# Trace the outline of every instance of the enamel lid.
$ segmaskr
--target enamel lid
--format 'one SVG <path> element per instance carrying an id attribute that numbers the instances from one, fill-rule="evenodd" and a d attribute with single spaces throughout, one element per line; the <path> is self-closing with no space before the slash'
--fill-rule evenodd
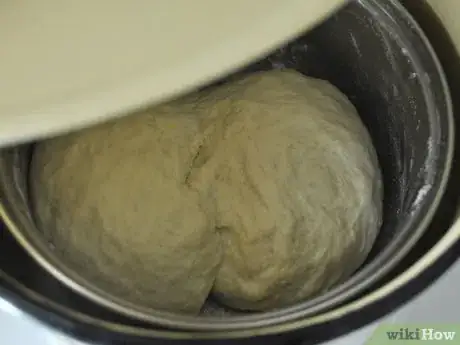
<path id="1" fill-rule="evenodd" d="M 161 101 L 192 89 L 249 62 L 310 27 L 347 0 L 270 0 L 258 1 L 236 0 L 139 0 L 125 1 L 91 0 L 68 1 L 56 0 L 17 0 L 2 2 L 0 13 L 0 145 L 4 146 L 87 126 L 130 111 L 140 106 Z"/>

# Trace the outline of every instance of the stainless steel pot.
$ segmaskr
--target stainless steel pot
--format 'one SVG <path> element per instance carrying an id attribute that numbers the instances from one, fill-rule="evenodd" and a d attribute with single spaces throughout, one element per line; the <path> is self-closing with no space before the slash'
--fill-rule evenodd
<path id="1" fill-rule="evenodd" d="M 349 96 L 360 112 L 372 135 L 383 170 L 385 182 L 385 213 L 384 226 L 368 261 L 356 275 L 342 285 L 317 298 L 294 307 L 275 312 L 249 315 L 231 315 L 223 318 L 205 317 L 192 319 L 163 313 L 146 314 L 141 310 L 134 311 L 122 305 L 115 305 L 105 297 L 86 287 L 83 281 L 63 267 L 34 227 L 27 199 L 27 171 L 29 155 L 33 145 L 10 148 L 2 152 L 0 158 L 0 181 L 1 213 L 12 234 L 34 259 L 56 279 L 36 267 L 32 261 L 27 261 L 27 267 L 33 267 L 39 276 L 27 274 L 27 270 L 12 263 L 6 265 L 8 274 L 0 274 L 9 292 L 17 302 L 17 293 L 25 297 L 19 300 L 30 310 L 45 305 L 54 319 L 51 323 L 63 326 L 62 319 L 72 320 L 72 324 L 97 332 L 131 338 L 130 342 L 152 339 L 188 340 L 193 339 L 228 339 L 277 334 L 337 320 L 376 301 L 411 279 L 434 260 L 441 247 L 445 249 L 457 239 L 454 232 L 445 236 L 429 255 L 407 270 L 402 258 L 414 261 L 414 257 L 405 256 L 421 237 L 432 219 L 446 186 L 453 153 L 453 121 L 451 103 L 446 82 L 437 60 L 423 33 L 399 3 L 394 0 L 363 0 L 350 4 L 317 28 L 266 58 L 250 66 L 243 71 L 283 67 L 295 68 L 307 74 L 330 80 Z M 402 276 L 383 284 L 382 279 L 399 270 L 403 270 Z M 60 284 L 58 280 L 96 302 L 90 302 Z M 165 330 L 164 327 L 183 328 L 180 330 Z M 9 248 L 15 245 L 9 238 Z M 271 338 L 275 343 L 280 337 Z M 414 256 L 420 258 L 420 251 Z"/>

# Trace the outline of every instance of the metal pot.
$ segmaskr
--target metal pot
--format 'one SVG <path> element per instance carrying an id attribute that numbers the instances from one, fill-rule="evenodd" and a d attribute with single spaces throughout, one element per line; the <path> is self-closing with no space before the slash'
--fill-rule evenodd
<path id="1" fill-rule="evenodd" d="M 318 27 L 262 60 L 237 73 L 274 68 L 295 68 L 309 75 L 329 80 L 347 94 L 359 111 L 373 138 L 383 171 L 385 187 L 385 205 L 384 224 L 374 249 L 365 265 L 348 281 L 325 294 L 301 304 L 275 312 L 221 317 L 188 318 L 162 313 L 148 314 L 116 304 L 85 285 L 84 281 L 63 266 L 33 224 L 27 197 L 28 163 L 33 144 L 5 149 L 0 155 L 0 212 L 11 233 L 34 260 L 24 255 L 14 240 L 5 233 L 4 249 L 17 259 L 0 262 L 0 277 L 3 281 L 4 293 L 30 312 L 42 316 L 45 308 L 49 323 L 80 335 L 94 338 L 109 336 L 112 342 L 176 341 L 237 339 L 238 343 L 255 336 L 278 335 L 262 340 L 277 343 L 297 336 L 294 330 L 315 328 L 353 314 L 387 295 L 422 271 L 436 259 L 436 255 L 419 257 L 431 247 L 421 240 L 423 251 L 415 246 L 432 220 L 446 187 L 453 154 L 453 136 L 454 126 L 451 101 L 446 81 L 437 59 L 426 38 L 416 23 L 396 0 L 362 0 L 350 4 Z M 459 235 L 449 232 L 429 253 L 435 253 L 452 245 Z M 406 256 L 412 248 L 416 254 Z M 415 266 L 406 267 L 418 259 Z M 443 208 L 444 217 L 449 213 Z M 402 274 L 391 280 L 396 273 Z"/>

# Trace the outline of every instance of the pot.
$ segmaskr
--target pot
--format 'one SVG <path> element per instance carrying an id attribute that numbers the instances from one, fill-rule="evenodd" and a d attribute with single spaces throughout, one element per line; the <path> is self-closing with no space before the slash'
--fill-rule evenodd
<path id="1" fill-rule="evenodd" d="M 295 330 L 313 329 L 350 315 L 384 297 L 425 269 L 434 259 L 433 255 L 420 259 L 419 241 L 432 221 L 446 188 L 454 150 L 452 106 L 447 83 L 438 61 L 423 32 L 403 7 L 395 0 L 363 0 L 351 3 L 318 27 L 243 70 L 215 83 L 220 83 L 238 74 L 273 68 L 293 68 L 312 76 L 329 80 L 344 92 L 356 106 L 373 139 L 383 171 L 385 191 L 384 224 L 373 250 L 364 266 L 347 281 L 323 295 L 295 306 L 275 312 L 249 315 L 203 316 L 195 319 L 160 313 L 154 315 L 127 308 L 88 288 L 78 276 L 67 270 L 49 248 L 34 225 L 27 197 L 28 164 L 34 143 L 5 149 L 0 154 L 0 212 L 14 240 L 4 233 L 8 250 L 20 260 L 9 260 L 1 266 L 5 293 L 37 316 L 45 308 L 51 324 L 65 329 L 78 328 L 81 336 L 111 336 L 111 344 L 117 341 L 142 342 L 155 340 L 159 342 L 174 341 L 188 343 L 192 340 L 224 340 L 236 339 L 239 344 L 255 336 L 266 337 L 263 341 L 276 343 L 297 337 Z M 432 249 L 424 242 L 423 252 L 451 246 L 458 237 L 453 231 L 444 236 Z M 17 243 L 34 259 L 30 261 L 21 251 Z"/>

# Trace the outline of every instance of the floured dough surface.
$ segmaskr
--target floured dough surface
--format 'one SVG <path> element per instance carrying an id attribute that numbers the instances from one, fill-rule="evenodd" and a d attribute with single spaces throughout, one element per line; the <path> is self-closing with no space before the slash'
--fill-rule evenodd
<path id="1" fill-rule="evenodd" d="M 347 278 L 362 264 L 371 249 L 381 223 L 382 203 L 382 181 L 376 155 L 370 138 L 355 109 L 341 92 L 328 83 L 287 70 L 256 73 L 213 89 L 194 94 L 100 126 L 42 142 L 37 146 L 32 162 L 31 178 L 32 196 L 39 226 L 64 257 L 70 258 L 83 277 L 118 297 L 143 306 L 180 312 L 198 312 L 210 292 L 229 307 L 247 310 L 271 310 L 299 302 L 326 290 Z"/>

